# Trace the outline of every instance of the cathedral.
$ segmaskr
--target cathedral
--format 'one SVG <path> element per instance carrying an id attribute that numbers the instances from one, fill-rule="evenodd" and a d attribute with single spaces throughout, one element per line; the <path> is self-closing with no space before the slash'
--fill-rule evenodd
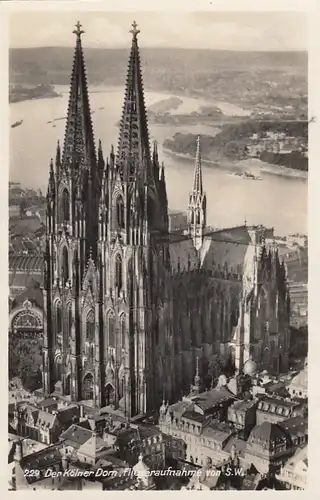
<path id="1" fill-rule="evenodd" d="M 194 181 L 189 197 L 187 230 L 170 232 L 164 164 L 159 161 L 156 142 L 150 146 L 139 51 L 137 24 L 133 23 L 131 33 L 132 37 L 117 150 L 112 147 L 108 159 L 104 157 L 101 142 L 96 146 L 91 116 L 82 41 L 83 30 L 79 22 L 74 32 L 76 38 L 64 143 L 57 145 L 55 161 L 51 160 L 47 196 L 44 285 L 43 290 L 44 303 L 43 388 L 46 394 L 54 393 L 78 401 L 86 400 L 96 407 L 111 406 L 130 418 L 159 407 L 164 396 L 171 403 L 190 391 L 197 363 L 204 374 L 211 359 L 218 359 L 240 372 L 247 360 L 253 360 L 259 368 L 278 373 L 286 370 L 288 361 L 290 303 L 284 263 L 280 262 L 276 247 L 270 241 L 270 231 L 262 226 L 239 226 L 222 230 L 214 230 L 208 227 L 206 219 L 206 202 L 201 163 L 201 145 L 198 137 Z"/>

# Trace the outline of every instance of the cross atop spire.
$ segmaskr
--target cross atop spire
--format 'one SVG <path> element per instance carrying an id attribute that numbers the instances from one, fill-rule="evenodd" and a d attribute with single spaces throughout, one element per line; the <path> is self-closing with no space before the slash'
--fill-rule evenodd
<path id="1" fill-rule="evenodd" d="M 77 29 L 72 32 L 75 34 L 76 34 L 77 38 L 80 39 L 81 35 L 85 33 L 85 32 L 82 28 L 82 26 L 80 22 L 78 21 L 75 26 L 76 28 Z"/>
<path id="2" fill-rule="evenodd" d="M 137 36 L 140 32 L 139 28 L 138 30 L 138 26 L 136 22 L 137 21 L 133 21 L 132 25 L 132 29 L 130 30 L 130 34 L 131 32 L 133 36 L 133 40 L 136 40 L 137 38 Z"/>

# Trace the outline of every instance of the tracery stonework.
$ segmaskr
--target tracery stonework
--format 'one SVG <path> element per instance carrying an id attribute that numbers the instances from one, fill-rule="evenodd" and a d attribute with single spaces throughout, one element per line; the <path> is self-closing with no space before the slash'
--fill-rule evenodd
<path id="1" fill-rule="evenodd" d="M 280 261 L 276 248 L 266 248 L 265 241 L 268 232 L 265 228 L 244 226 L 209 232 L 207 225 L 207 202 L 203 187 L 200 138 L 198 138 L 194 182 L 189 198 L 188 215 L 188 234 L 168 232 L 168 207 L 164 166 L 159 162 L 157 144 L 150 149 L 138 44 L 138 29 L 134 23 L 117 153 L 112 146 L 109 158 L 105 162 L 100 140 L 96 149 L 91 119 L 80 25 L 75 28 L 76 46 L 71 78 L 70 96 L 63 151 L 58 142 L 55 165 L 51 161 L 48 190 L 44 299 L 44 362 L 43 383 L 46 394 L 53 392 L 59 379 L 64 380 L 61 390 L 75 401 L 90 399 L 97 406 L 111 405 L 131 416 L 159 407 L 163 397 L 172 402 L 189 390 L 195 371 L 197 357 L 203 369 L 215 357 L 225 363 L 231 361 L 239 370 L 250 356 L 262 367 L 267 364 L 277 370 L 286 370 L 288 349 L 289 299 L 284 265 Z M 55 355 L 57 348 L 62 353 L 57 364 Z"/>

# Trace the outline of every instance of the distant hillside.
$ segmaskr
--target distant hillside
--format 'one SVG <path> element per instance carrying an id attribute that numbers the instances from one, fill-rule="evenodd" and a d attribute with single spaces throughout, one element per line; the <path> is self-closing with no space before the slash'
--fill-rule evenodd
<path id="1" fill-rule="evenodd" d="M 300 90 L 303 94 L 307 92 L 307 53 L 301 52 L 238 52 L 182 49 L 155 49 L 147 48 L 141 50 L 141 57 L 143 64 L 144 78 L 146 87 L 158 90 L 167 90 L 183 92 L 186 88 L 191 89 L 193 93 L 221 94 L 228 91 L 229 86 L 237 87 L 240 92 L 246 88 L 259 82 L 259 89 L 264 92 L 271 87 L 269 81 L 284 82 Z M 46 48 L 15 48 L 10 50 L 10 84 L 59 84 L 64 85 L 69 83 L 70 74 L 73 57 L 73 48 L 54 47 Z M 125 49 L 84 49 L 87 66 L 88 81 L 92 85 L 104 84 L 111 85 L 123 85 L 127 66 L 129 50 Z"/>

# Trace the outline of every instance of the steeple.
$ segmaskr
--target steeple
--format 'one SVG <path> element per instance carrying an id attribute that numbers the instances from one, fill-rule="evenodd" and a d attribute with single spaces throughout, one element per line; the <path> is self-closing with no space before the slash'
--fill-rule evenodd
<path id="1" fill-rule="evenodd" d="M 200 384 L 199 366 L 199 358 L 197 355 L 196 360 L 196 372 L 194 381 L 194 385 L 198 387 Z"/>
<path id="2" fill-rule="evenodd" d="M 202 389 L 201 378 L 199 372 L 199 358 L 197 355 L 196 360 L 196 373 L 194 379 L 194 385 L 191 386 L 190 391 L 191 389 L 191 394 L 198 394 L 200 393 Z"/>
<path id="3" fill-rule="evenodd" d="M 193 189 L 189 197 L 188 217 L 189 233 L 193 240 L 194 246 L 198 250 L 202 247 L 204 232 L 206 225 L 206 195 L 203 190 L 202 170 L 200 144 L 200 135 L 197 139 L 194 179 Z"/>
<path id="4" fill-rule="evenodd" d="M 118 149 L 116 164 L 122 176 L 129 180 L 139 177 L 145 181 L 150 174 L 151 166 L 151 161 L 146 111 L 141 70 L 140 59 L 137 36 L 140 32 L 137 28 L 136 22 L 133 22 L 131 31 L 132 37 L 132 43 L 128 66 L 124 102 L 119 136 Z"/>
<path id="5" fill-rule="evenodd" d="M 201 158 L 200 145 L 200 136 L 198 136 L 197 139 L 196 157 L 195 164 L 194 185 L 193 190 L 194 194 L 201 196 L 203 195 L 203 191 L 202 172 Z"/>
<path id="6" fill-rule="evenodd" d="M 62 159 L 62 165 L 64 169 L 72 168 L 77 170 L 77 175 L 82 170 L 95 170 L 96 166 L 96 157 L 93 131 L 89 101 L 85 65 L 82 47 L 81 37 L 84 32 L 80 23 L 78 21 L 73 32 L 76 36 L 76 44 L 71 77 L 68 109 Z"/>

